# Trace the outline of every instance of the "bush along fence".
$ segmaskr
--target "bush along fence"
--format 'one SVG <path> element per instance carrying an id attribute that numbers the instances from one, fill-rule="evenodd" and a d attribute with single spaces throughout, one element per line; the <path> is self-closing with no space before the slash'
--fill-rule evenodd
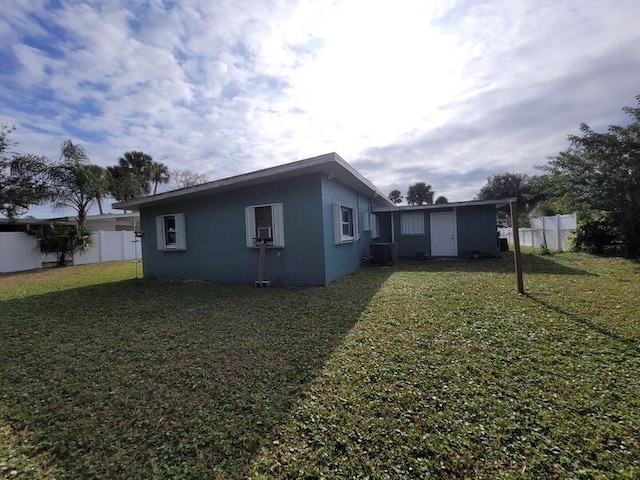
<path id="1" fill-rule="evenodd" d="M 96 231 L 91 233 L 93 246 L 84 252 L 73 255 L 73 264 L 77 265 L 81 264 L 96 263 L 112 261 L 141 259 L 140 244 L 133 231 Z M 0 273 L 7 273 L 41 268 L 43 263 L 55 261 L 55 257 L 42 254 L 35 238 L 25 233 L 19 232 L 0 232 Z"/>
<path id="2" fill-rule="evenodd" d="M 570 238 L 575 232 L 577 227 L 576 213 L 567 214 L 535 218 L 531 220 L 531 228 L 519 228 L 519 234 L 520 244 L 524 246 L 539 247 L 545 247 L 550 250 L 559 251 L 571 250 L 572 246 Z M 508 239 L 511 244 L 513 241 L 513 233 L 512 228 L 499 228 L 500 237 Z"/>

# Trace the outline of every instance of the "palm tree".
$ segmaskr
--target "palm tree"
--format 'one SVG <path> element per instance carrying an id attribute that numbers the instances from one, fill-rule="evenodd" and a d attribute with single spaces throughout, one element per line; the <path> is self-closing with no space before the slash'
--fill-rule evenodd
<path id="1" fill-rule="evenodd" d="M 61 144 L 60 162 L 52 166 L 48 173 L 52 184 L 54 208 L 72 207 L 76 212 L 78 227 L 84 230 L 86 218 L 94 201 L 100 202 L 108 192 L 108 183 L 106 173 L 102 167 L 95 165 L 90 165 L 86 150 L 80 144 L 74 144 L 70 139 Z"/>
<path id="2" fill-rule="evenodd" d="M 124 201 L 145 195 L 143 189 L 138 180 L 134 178 L 128 169 L 118 165 L 107 167 L 108 189 L 110 194 L 118 201 Z"/>
<path id="3" fill-rule="evenodd" d="M 389 193 L 388 197 L 391 202 L 395 204 L 397 204 L 401 203 L 403 199 L 402 195 L 400 191 L 396 189 L 394 189 Z"/>
<path id="4" fill-rule="evenodd" d="M 153 162 L 153 158 L 151 156 L 140 151 L 128 151 L 130 152 L 125 152 L 121 158 L 119 158 L 119 167 L 129 173 L 133 178 L 137 180 L 145 194 L 150 194 L 150 185 L 152 180 L 151 171 L 151 166 Z"/>
<path id="5" fill-rule="evenodd" d="M 164 163 L 158 162 L 153 161 L 150 166 L 150 175 L 151 179 L 154 183 L 153 196 L 157 193 L 158 184 L 167 184 L 170 179 L 170 173 L 169 169 Z"/>
<path id="6" fill-rule="evenodd" d="M 417 182 L 410 186 L 408 190 L 406 198 L 409 205 L 414 205 L 433 204 L 433 199 L 434 193 L 431 186 L 423 182 Z"/>
<path id="7" fill-rule="evenodd" d="M 70 225 L 52 223 L 47 225 L 41 225 L 35 226 L 28 231 L 29 234 L 35 236 L 39 243 L 41 252 L 55 255 L 57 259 L 57 265 L 61 267 L 65 266 L 72 260 L 75 253 L 82 253 L 89 249 L 94 243 L 92 238 L 90 232 L 84 229 Z"/>
<path id="8" fill-rule="evenodd" d="M 98 165 L 87 165 L 87 168 L 89 171 L 90 176 L 92 176 L 94 183 L 98 188 L 94 188 L 95 200 L 98 206 L 99 213 L 102 215 L 104 213 L 103 210 L 102 200 L 108 195 L 109 187 L 109 182 L 106 169 Z"/>

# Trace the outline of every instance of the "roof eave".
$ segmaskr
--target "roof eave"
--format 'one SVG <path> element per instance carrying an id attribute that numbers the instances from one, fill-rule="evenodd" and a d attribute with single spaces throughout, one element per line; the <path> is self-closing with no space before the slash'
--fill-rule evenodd
<path id="1" fill-rule="evenodd" d="M 356 189 L 374 198 L 379 197 L 385 199 L 385 203 L 392 205 L 376 187 L 336 153 L 330 153 L 264 169 L 210 182 L 203 184 L 145 197 L 114 203 L 112 207 L 116 209 L 131 210 L 138 210 L 146 206 L 159 204 L 181 198 L 220 192 L 231 189 L 254 185 L 314 172 L 323 172 L 331 176 L 335 175 Z M 331 165 L 339 167 L 334 173 L 332 170 Z M 344 174 L 340 175 L 339 169 L 344 170 Z M 326 172 L 324 166 L 329 167 Z"/>
<path id="2" fill-rule="evenodd" d="M 374 212 L 406 211 L 419 210 L 430 210 L 446 208 L 453 208 L 474 206 L 493 205 L 497 208 L 505 206 L 517 201 L 517 198 L 513 197 L 514 198 L 509 198 L 494 200 L 479 200 L 459 202 L 455 202 L 444 204 L 412 205 L 408 205 L 400 206 L 396 205 L 389 207 L 383 207 L 373 208 Z"/>

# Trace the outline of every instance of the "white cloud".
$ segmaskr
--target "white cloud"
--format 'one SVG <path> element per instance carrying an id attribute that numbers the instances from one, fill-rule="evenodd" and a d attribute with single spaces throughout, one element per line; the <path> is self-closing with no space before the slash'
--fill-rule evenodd
<path id="1" fill-rule="evenodd" d="M 143 150 L 173 168 L 190 168 L 216 178 L 335 150 L 358 165 L 380 188 L 405 190 L 409 182 L 424 180 L 433 184 L 435 191 L 460 200 L 473 196 L 488 174 L 507 170 L 528 171 L 564 146 L 564 139 L 582 120 L 600 126 L 624 120 L 619 108 L 634 101 L 640 54 L 635 47 L 640 39 L 635 20 L 636 0 L 567 2 L 490 0 L 445 2 L 361 0 L 182 1 L 170 6 L 159 0 L 138 7 L 123 0 L 103 3 L 66 3 L 54 11 L 45 9 L 45 2 L 17 3 L 0 21 L 0 41 L 11 46 L 18 66 L 1 73 L 0 95 L 6 106 L 2 121 L 21 124 L 16 137 L 27 147 L 56 156 L 59 143 L 67 137 L 86 145 L 94 162 L 110 166 L 125 150 Z"/>

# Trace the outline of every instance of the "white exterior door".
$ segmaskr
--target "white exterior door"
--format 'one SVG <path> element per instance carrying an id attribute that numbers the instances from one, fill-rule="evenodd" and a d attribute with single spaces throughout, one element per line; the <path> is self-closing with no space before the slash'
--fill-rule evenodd
<path id="1" fill-rule="evenodd" d="M 451 212 L 435 213 L 430 213 L 431 245 L 431 256 L 457 256 L 457 239 L 456 216 L 455 211 Z"/>

